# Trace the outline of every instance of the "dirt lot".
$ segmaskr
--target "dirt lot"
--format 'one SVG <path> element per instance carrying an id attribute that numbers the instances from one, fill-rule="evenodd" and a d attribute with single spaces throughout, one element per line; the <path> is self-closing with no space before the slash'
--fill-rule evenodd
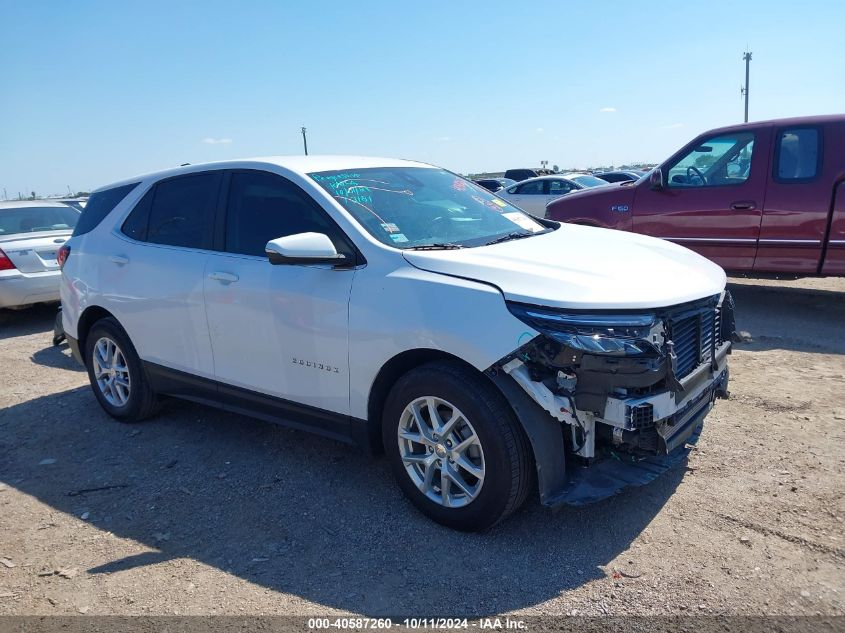
<path id="1" fill-rule="evenodd" d="M 557 614 L 845 614 L 845 542 L 843 492 L 845 485 L 845 279 L 774 282 L 734 280 L 739 328 L 751 335 L 731 356 L 732 399 L 718 403 L 686 468 L 594 506 L 551 513 L 534 501 L 506 523 L 483 535 L 457 534 L 425 520 L 400 496 L 383 459 L 373 461 L 339 443 L 194 405 L 174 402 L 156 419 L 134 427 L 115 423 L 102 412 L 66 347 L 49 346 L 54 309 L 40 308 L 0 316 L 0 614 L 319 614 L 338 613 L 445 615 L 511 612 Z"/>

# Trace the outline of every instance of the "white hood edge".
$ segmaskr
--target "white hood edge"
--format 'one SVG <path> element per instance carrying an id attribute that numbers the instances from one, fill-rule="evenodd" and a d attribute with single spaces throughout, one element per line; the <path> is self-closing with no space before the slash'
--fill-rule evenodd
<path id="1" fill-rule="evenodd" d="M 499 288 L 507 300 L 535 305 L 582 310 L 636 309 L 669 307 L 721 293 L 726 286 L 726 275 L 721 267 L 692 251 L 667 241 L 633 233 L 568 224 L 549 233 L 488 246 L 451 250 L 427 251 L 403 251 L 404 258 L 412 265 L 423 270 L 487 283 Z"/>

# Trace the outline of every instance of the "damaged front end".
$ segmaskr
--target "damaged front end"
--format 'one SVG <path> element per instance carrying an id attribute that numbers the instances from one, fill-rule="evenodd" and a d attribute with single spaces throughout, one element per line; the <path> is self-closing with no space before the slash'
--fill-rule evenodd
<path id="1" fill-rule="evenodd" d="M 727 359 L 735 333 L 733 300 L 728 292 L 673 307 L 649 310 L 593 312 L 566 311 L 509 302 L 508 307 L 514 315 L 541 334 L 492 366 L 487 373 L 511 402 L 532 443 L 537 464 L 541 501 L 546 505 L 591 503 L 614 494 L 626 486 L 645 484 L 683 459 L 696 441 L 704 419 L 716 398 L 729 396 Z"/>

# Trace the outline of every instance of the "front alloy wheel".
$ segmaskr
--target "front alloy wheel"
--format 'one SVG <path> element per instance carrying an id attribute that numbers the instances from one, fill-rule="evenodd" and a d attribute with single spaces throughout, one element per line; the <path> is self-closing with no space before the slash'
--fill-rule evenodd
<path id="1" fill-rule="evenodd" d="M 411 370 L 397 380 L 386 399 L 382 422 L 383 445 L 398 485 L 413 504 L 430 518 L 442 524 L 465 531 L 476 531 L 489 528 L 521 506 L 532 482 L 533 458 L 527 438 L 509 403 L 489 379 L 475 369 L 457 361 L 443 360 L 428 363 Z"/>
<path id="2" fill-rule="evenodd" d="M 399 452 L 406 472 L 417 487 L 428 499 L 447 508 L 459 508 L 467 505 L 478 497 L 484 482 L 485 468 L 484 453 L 476 431 L 465 415 L 454 405 L 443 399 L 432 396 L 423 396 L 409 403 L 403 412 L 398 429 Z"/>

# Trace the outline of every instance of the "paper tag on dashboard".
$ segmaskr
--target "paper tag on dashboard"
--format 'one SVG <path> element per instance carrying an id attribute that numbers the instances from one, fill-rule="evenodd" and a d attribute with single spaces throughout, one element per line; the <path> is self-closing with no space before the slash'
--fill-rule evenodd
<path id="1" fill-rule="evenodd" d="M 501 214 L 520 227 L 531 232 L 536 232 L 543 229 L 537 223 L 523 213 L 517 212 L 510 212 Z"/>

